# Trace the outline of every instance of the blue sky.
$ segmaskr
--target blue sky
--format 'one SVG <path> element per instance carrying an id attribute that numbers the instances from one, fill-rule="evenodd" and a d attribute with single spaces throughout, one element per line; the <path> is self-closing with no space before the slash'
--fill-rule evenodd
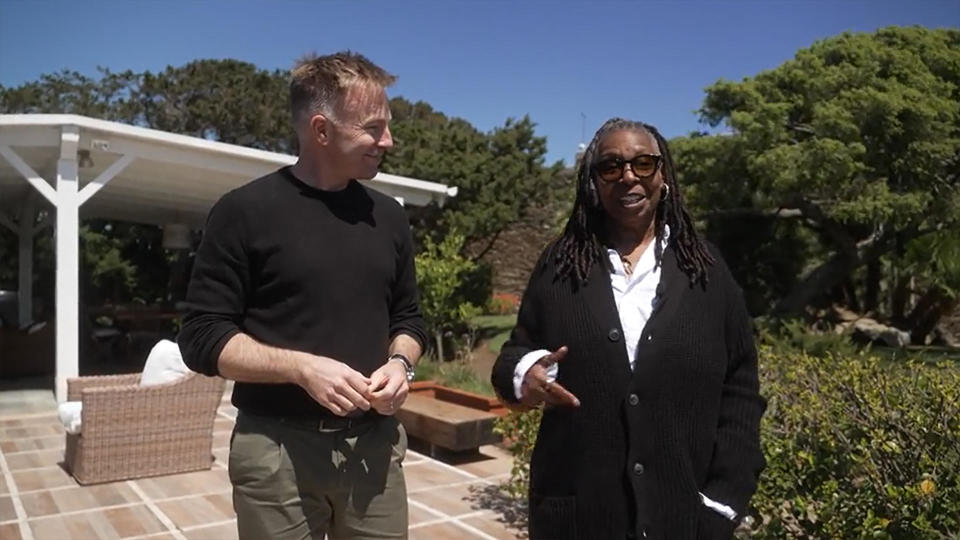
<path id="1" fill-rule="evenodd" d="M 960 26 L 960 2 L 955 0 L 867 1 L 821 0 L 611 2 L 519 1 L 362 1 L 341 2 L 295 1 L 86 1 L 0 0 L 0 84 L 11 87 L 65 67 L 93 75 L 98 64 L 114 70 L 159 70 L 200 58 L 237 58 L 265 68 L 287 68 L 306 51 L 325 53 L 348 48 L 361 52 L 400 77 L 390 94 L 427 102 L 446 115 L 463 117 L 482 130 L 489 130 L 510 118 L 529 114 L 549 143 L 548 161 L 571 158 L 584 132 L 587 139 L 608 116 L 623 116 L 655 124 L 669 137 L 700 128 L 695 111 L 703 100 L 703 88 L 721 78 L 738 80 L 776 66 L 817 40 L 846 31 L 871 31 L 887 25 Z"/>

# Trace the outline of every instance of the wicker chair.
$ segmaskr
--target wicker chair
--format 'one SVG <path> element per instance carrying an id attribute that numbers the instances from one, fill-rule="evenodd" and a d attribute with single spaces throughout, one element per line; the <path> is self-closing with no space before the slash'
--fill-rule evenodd
<path id="1" fill-rule="evenodd" d="M 81 377 L 68 380 L 68 401 L 83 401 L 81 434 L 66 434 L 65 466 L 81 485 L 209 469 L 212 465 L 212 438 L 214 419 L 224 391 L 225 379 L 192 373 L 177 381 L 153 386 L 139 386 L 140 373 L 122 375 Z"/>

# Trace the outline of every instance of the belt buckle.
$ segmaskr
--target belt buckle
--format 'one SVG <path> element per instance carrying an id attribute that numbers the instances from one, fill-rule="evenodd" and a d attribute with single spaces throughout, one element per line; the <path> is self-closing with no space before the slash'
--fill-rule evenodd
<path id="1" fill-rule="evenodd" d="M 350 429 L 353 425 L 353 419 L 345 418 L 340 419 L 320 419 L 318 426 L 318 431 L 324 433 L 337 432 Z M 345 425 L 341 424 L 335 427 L 328 427 L 328 424 L 339 423 L 339 421 L 345 421 Z"/>

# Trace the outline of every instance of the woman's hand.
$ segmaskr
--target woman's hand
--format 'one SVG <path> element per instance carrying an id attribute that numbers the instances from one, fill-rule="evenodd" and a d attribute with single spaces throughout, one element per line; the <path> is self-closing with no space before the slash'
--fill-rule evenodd
<path id="1" fill-rule="evenodd" d="M 539 359 L 525 374 L 521 387 L 521 403 L 528 408 L 538 407 L 542 404 L 547 404 L 553 406 L 565 406 L 580 407 L 580 400 L 557 382 L 550 382 L 547 373 L 547 369 L 557 363 L 566 356 L 568 349 L 565 345 L 555 351 Z"/>

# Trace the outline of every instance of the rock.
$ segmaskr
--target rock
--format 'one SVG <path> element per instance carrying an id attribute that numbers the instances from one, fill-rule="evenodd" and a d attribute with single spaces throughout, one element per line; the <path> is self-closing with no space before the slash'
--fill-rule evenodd
<path id="1" fill-rule="evenodd" d="M 910 344 L 910 334 L 907 332 L 894 327 L 882 324 L 873 319 L 863 318 L 853 322 L 852 329 L 854 338 L 857 338 L 871 342 L 876 342 L 893 347 L 905 347 Z"/>

